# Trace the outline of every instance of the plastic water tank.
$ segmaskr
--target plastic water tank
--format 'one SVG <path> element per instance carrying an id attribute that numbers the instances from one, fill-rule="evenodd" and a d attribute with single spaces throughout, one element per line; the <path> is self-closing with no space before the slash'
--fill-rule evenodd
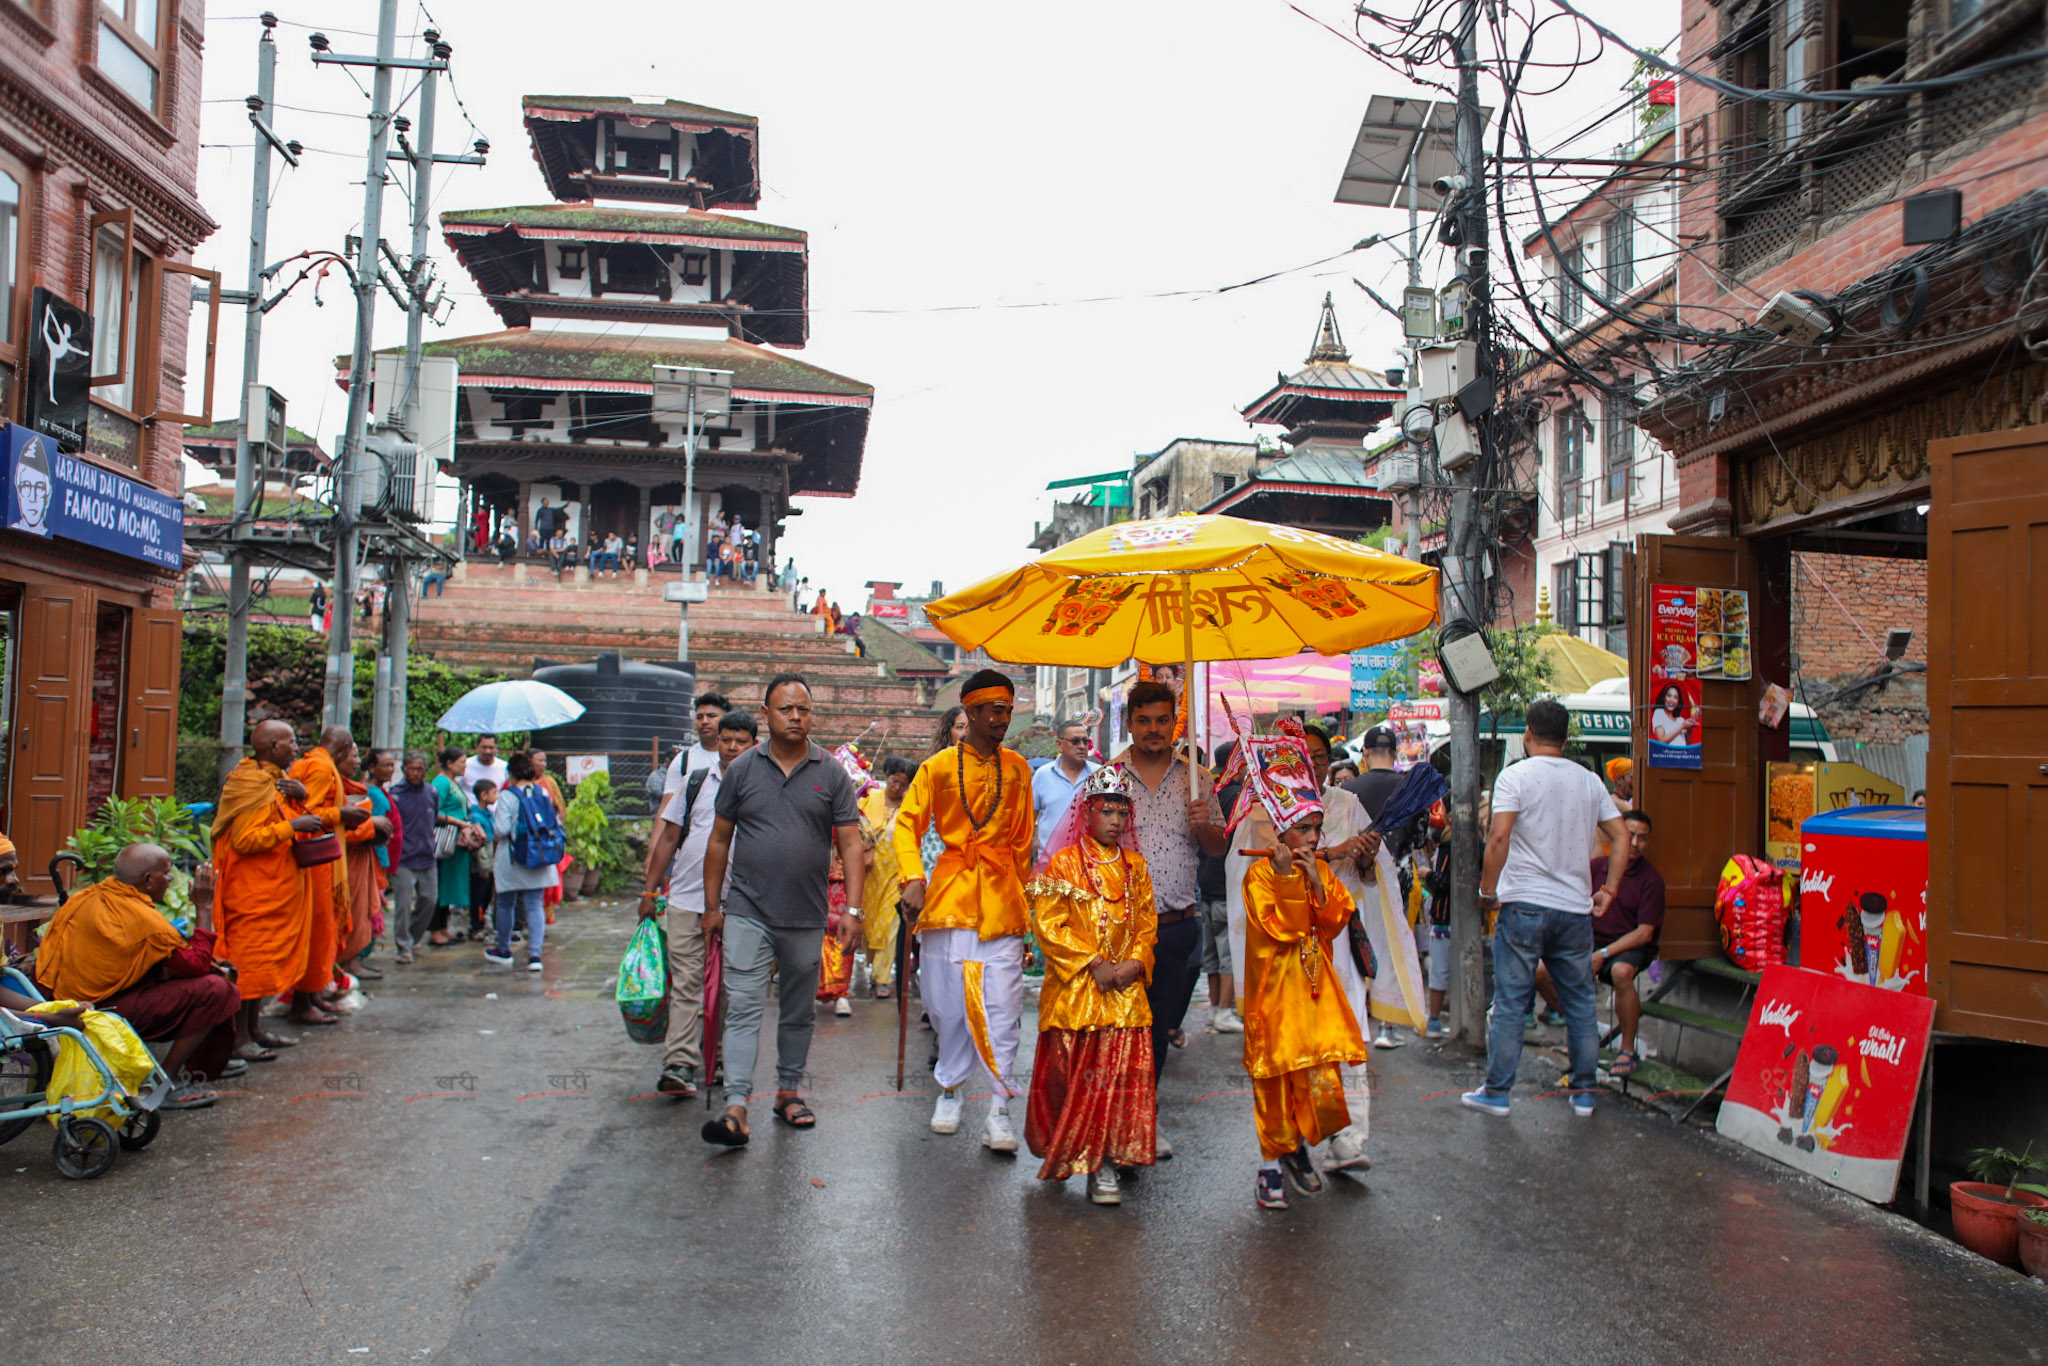
<path id="1" fill-rule="evenodd" d="M 533 676 L 566 692 L 585 705 L 586 713 L 573 722 L 535 732 L 533 742 L 553 755 L 648 752 L 652 741 L 658 739 L 664 759 L 675 744 L 694 742 L 693 705 L 696 678 L 694 666 L 686 662 L 654 664 L 622 659 L 609 651 L 589 662 L 538 666 Z"/>

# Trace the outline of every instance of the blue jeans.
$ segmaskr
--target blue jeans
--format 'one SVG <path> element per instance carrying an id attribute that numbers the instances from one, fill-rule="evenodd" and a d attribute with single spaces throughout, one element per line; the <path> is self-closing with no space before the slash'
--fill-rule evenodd
<path id="1" fill-rule="evenodd" d="M 523 911 L 527 929 L 529 957 L 539 957 L 542 951 L 546 925 L 542 888 L 516 890 L 505 890 L 497 893 L 495 924 L 497 953 L 509 956 L 516 915 Z"/>
<path id="2" fill-rule="evenodd" d="M 1539 960 L 1547 966 L 1566 1024 L 1572 1088 L 1589 1091 L 1595 1086 L 1599 1046 L 1595 990 L 1590 965 L 1593 942 L 1591 915 L 1569 913 L 1525 902 L 1505 902 L 1501 907 L 1493 948 L 1495 992 L 1488 1020 L 1487 1073 L 1484 1090 L 1504 1095 L 1512 1089 L 1523 1047 L 1525 1017 L 1535 995 L 1535 971 Z"/>

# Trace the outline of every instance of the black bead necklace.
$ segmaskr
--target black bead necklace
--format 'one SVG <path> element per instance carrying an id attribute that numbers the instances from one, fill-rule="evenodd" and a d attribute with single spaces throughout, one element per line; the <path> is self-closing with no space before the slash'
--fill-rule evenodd
<path id="1" fill-rule="evenodd" d="M 966 747 L 964 741 L 956 742 L 956 766 L 961 802 L 973 830 L 978 833 L 993 817 L 1001 805 L 1003 786 L 1003 768 L 1000 745 L 995 756 L 996 777 L 993 797 L 986 812 L 977 819 L 966 789 L 964 762 Z"/>

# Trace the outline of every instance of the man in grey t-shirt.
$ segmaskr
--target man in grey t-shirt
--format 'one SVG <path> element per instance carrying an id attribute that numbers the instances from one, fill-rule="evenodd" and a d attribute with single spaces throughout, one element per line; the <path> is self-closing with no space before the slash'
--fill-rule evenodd
<path id="1" fill-rule="evenodd" d="M 1496 785 L 1480 883 L 1481 903 L 1499 905 L 1494 942 L 1495 994 L 1488 1020 L 1488 1068 L 1485 1083 L 1460 1097 L 1465 1107 L 1506 1117 L 1523 1044 L 1522 1021 L 1533 999 L 1538 962 L 1547 968 L 1566 1020 L 1571 1073 L 1570 1113 L 1588 1119 L 1594 1112 L 1598 1041 L 1595 988 L 1589 962 L 1593 946 L 1592 918 L 1612 899 L 1629 864 L 1629 839 L 1619 812 L 1597 775 L 1562 756 L 1569 730 L 1569 712 L 1554 699 L 1538 699 L 1526 709 L 1525 759 L 1503 770 Z M 1619 852 L 1610 862 L 1606 885 L 1596 893 L 1591 885 L 1587 854 L 1597 828 Z"/>
<path id="2" fill-rule="evenodd" d="M 832 846 L 836 842 L 845 869 L 847 902 L 840 933 L 847 946 L 860 939 L 865 863 L 852 780 L 835 759 L 809 740 L 812 706 L 810 691 L 802 676 L 786 672 L 769 681 L 762 714 L 770 739 L 734 760 L 720 781 L 712 833 L 704 856 L 704 933 L 724 933 L 726 1005 L 722 1043 L 727 1101 L 726 1112 L 703 1127 L 706 1142 L 737 1147 L 749 1141 L 747 1112 L 771 967 L 780 964 L 776 1118 L 793 1128 L 810 1129 L 817 1121 L 799 1094 L 812 1034 L 823 937 L 827 920 L 827 880 Z"/>

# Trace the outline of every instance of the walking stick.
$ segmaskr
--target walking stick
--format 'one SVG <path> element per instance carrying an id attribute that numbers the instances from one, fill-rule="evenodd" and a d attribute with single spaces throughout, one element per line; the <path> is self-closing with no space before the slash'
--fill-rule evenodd
<path id="1" fill-rule="evenodd" d="M 907 1008 L 908 992 L 907 969 L 909 958 L 910 923 L 905 904 L 899 900 L 896 909 L 899 916 L 899 932 L 895 971 L 899 1021 L 895 1089 L 900 1092 L 905 1084 L 905 1058 L 907 1043 Z"/>

